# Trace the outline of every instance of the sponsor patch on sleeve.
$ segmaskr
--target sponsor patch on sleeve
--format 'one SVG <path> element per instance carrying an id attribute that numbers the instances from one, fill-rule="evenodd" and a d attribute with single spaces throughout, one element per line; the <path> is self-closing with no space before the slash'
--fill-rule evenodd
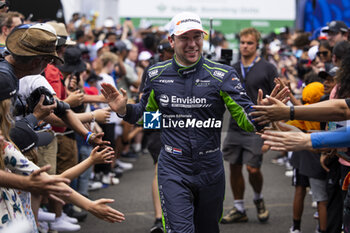
<path id="1" fill-rule="evenodd" d="M 157 74 L 158 76 L 158 69 L 154 69 L 156 70 L 152 70 L 148 72 L 148 76 L 151 78 L 156 76 Z"/>

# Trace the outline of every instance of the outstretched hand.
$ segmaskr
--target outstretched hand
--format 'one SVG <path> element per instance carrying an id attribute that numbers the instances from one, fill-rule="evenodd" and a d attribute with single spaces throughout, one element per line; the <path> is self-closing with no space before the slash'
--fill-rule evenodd
<path id="1" fill-rule="evenodd" d="M 88 142 L 89 142 L 89 144 L 94 146 L 98 145 L 103 146 L 108 145 L 111 143 L 108 141 L 104 141 L 103 139 L 104 133 L 102 132 L 100 133 L 96 133 L 98 134 L 93 133 L 91 137 Z"/>
<path id="2" fill-rule="evenodd" d="M 94 116 L 96 121 L 99 123 L 103 123 L 103 124 L 107 123 L 110 117 L 111 113 L 111 109 L 107 107 L 107 108 L 98 109 L 93 111 Z"/>
<path id="3" fill-rule="evenodd" d="M 310 134 L 303 133 L 300 130 L 296 131 L 293 126 L 293 129 L 292 127 L 288 127 L 284 124 L 282 127 L 280 124 L 279 128 L 284 130 L 288 130 L 289 131 L 280 132 L 282 131 L 277 131 L 267 130 L 260 134 L 261 136 L 265 141 L 264 140 L 264 145 L 269 145 L 271 150 L 282 151 L 295 151 L 312 149 L 312 145 L 311 138 Z"/>
<path id="4" fill-rule="evenodd" d="M 111 164 L 114 157 L 114 151 L 111 147 L 107 147 L 100 151 L 98 151 L 101 147 L 99 146 L 97 146 L 91 151 L 90 156 L 94 164 L 108 163 Z"/>
<path id="5" fill-rule="evenodd" d="M 127 97 L 127 92 L 123 89 L 121 87 L 120 92 L 114 87 L 110 84 L 106 83 L 102 83 L 101 85 L 102 87 L 101 92 L 107 101 L 111 109 L 115 112 L 121 115 L 127 114 L 126 113 L 126 106 L 128 98 Z"/>
<path id="6" fill-rule="evenodd" d="M 89 212 L 93 214 L 97 217 L 105 221 L 113 223 L 116 222 L 121 222 L 125 220 L 124 214 L 118 211 L 107 205 L 108 203 L 112 203 L 115 201 L 112 199 L 98 199 L 100 200 L 93 201 L 91 206 L 88 209 Z"/>
<path id="7" fill-rule="evenodd" d="M 288 87 L 284 87 L 281 89 L 280 90 L 281 86 L 280 84 L 276 84 L 276 85 L 272 91 L 269 96 L 267 94 L 266 97 L 273 97 L 285 103 L 289 100 L 288 94 L 289 96 L 290 91 Z M 257 104 L 260 105 L 270 105 L 272 104 L 269 100 L 268 98 L 263 99 L 263 93 L 262 89 L 259 89 L 258 91 Z"/>
<path id="8" fill-rule="evenodd" d="M 58 184 L 62 182 L 68 184 L 69 184 L 70 180 L 69 179 L 49 176 L 45 176 L 41 175 L 41 173 L 46 172 L 52 167 L 50 165 L 46 165 L 30 174 L 27 178 L 28 179 L 26 183 L 25 182 L 26 187 L 25 190 L 35 193 L 40 194 L 52 196 L 52 195 L 57 196 L 68 196 L 71 194 L 71 190 L 69 188 L 58 185 Z"/>
<path id="9" fill-rule="evenodd" d="M 267 106 L 261 105 L 256 105 L 252 106 L 256 111 L 250 113 L 250 115 L 254 117 L 253 120 L 257 122 L 261 125 L 264 125 L 274 121 L 285 120 L 289 119 L 289 107 L 286 105 L 281 101 L 273 97 L 270 96 L 266 97 L 266 98 L 270 105 L 265 105 Z"/>

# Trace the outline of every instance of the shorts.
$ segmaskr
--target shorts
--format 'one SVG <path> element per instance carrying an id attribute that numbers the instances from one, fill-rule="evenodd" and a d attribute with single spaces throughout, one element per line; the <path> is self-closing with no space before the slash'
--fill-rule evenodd
<path id="1" fill-rule="evenodd" d="M 224 141 L 223 148 L 222 152 L 225 160 L 232 164 L 236 164 L 241 165 L 245 164 L 256 168 L 260 168 L 262 164 L 262 155 L 261 148 L 263 144 L 263 141 L 260 136 L 254 133 L 238 131 L 228 131 L 227 135 Z"/>
<path id="2" fill-rule="evenodd" d="M 78 163 L 78 153 L 77 144 L 76 140 L 70 137 L 63 135 L 57 135 L 57 143 L 58 147 L 57 154 L 57 174 L 61 174 L 62 173 L 68 169 L 74 166 Z"/>
<path id="3" fill-rule="evenodd" d="M 301 186 L 307 188 L 305 187 L 310 187 L 309 177 L 306 176 L 299 173 L 299 169 L 295 169 L 293 170 L 292 185 L 295 186 Z"/>
<path id="4" fill-rule="evenodd" d="M 58 151 L 57 144 L 57 139 L 55 136 L 49 145 L 43 146 L 38 147 L 38 160 L 37 165 L 40 167 L 50 164 L 51 166 L 51 168 L 46 172 L 50 175 L 56 175 L 56 171 L 57 161 L 56 163 L 57 157 L 57 149 Z"/>
<path id="5" fill-rule="evenodd" d="M 328 194 L 327 196 L 326 186 L 327 184 L 326 179 L 321 179 L 311 178 L 310 176 L 309 181 L 312 193 L 312 197 L 313 201 L 319 202 L 328 200 Z"/>

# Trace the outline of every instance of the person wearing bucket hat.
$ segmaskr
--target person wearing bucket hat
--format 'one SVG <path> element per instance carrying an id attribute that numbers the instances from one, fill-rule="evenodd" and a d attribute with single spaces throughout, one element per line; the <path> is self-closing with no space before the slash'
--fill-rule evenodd
<path id="1" fill-rule="evenodd" d="M 44 57 L 46 61 L 54 61 L 47 58 L 54 59 L 58 61 L 63 63 L 63 61 L 58 55 L 56 51 L 56 46 L 58 42 L 58 38 L 55 29 L 50 25 L 43 23 L 38 23 L 28 27 L 24 25 L 16 27 L 9 35 L 6 40 L 6 44 L 7 48 L 11 54 L 17 57 L 29 57 L 27 58 L 35 57 Z"/>
<path id="2" fill-rule="evenodd" d="M 18 79 L 19 79 L 27 75 L 32 75 L 41 73 L 47 64 L 53 61 L 54 57 L 58 59 L 57 54 L 55 51 L 55 46 L 57 39 L 54 29 L 51 26 L 42 24 L 38 25 L 32 25 L 27 24 L 23 25 L 20 25 L 14 28 L 7 38 L 5 43 L 10 54 L 1 59 L 0 60 L 0 72 L 2 72 L 13 78 L 13 81 L 18 84 Z"/>
<path id="3" fill-rule="evenodd" d="M 158 186 L 163 214 L 163 224 L 165 232 L 206 232 L 215 233 L 219 232 L 219 224 L 223 211 L 223 202 L 225 194 L 225 176 L 220 141 L 221 124 L 226 106 L 231 114 L 241 128 L 250 132 L 260 130 L 262 126 L 251 121 L 249 113 L 253 112 L 251 101 L 239 80 L 237 72 L 229 66 L 212 62 L 202 56 L 204 33 L 200 17 L 194 13 L 182 12 L 172 18 L 168 39 L 175 52 L 173 59 L 152 65 L 146 74 L 146 84 L 140 102 L 136 104 L 127 104 L 127 92 L 123 89 L 118 90 L 107 82 L 102 84 L 102 91 L 112 110 L 129 123 L 136 123 L 145 112 L 144 129 L 161 128 L 161 140 L 162 146 L 158 160 Z M 209 119 L 216 119 L 217 125 L 213 124 L 207 127 L 177 125 L 192 121 L 203 122 Z M 165 121 L 159 120 L 161 116 L 170 116 Z M 170 122 L 176 122 L 177 126 L 166 125 Z"/>
<path id="4" fill-rule="evenodd" d="M 45 22 L 50 25 L 54 28 L 56 32 L 58 37 L 58 41 L 57 46 L 61 46 L 64 45 L 68 46 L 72 46 L 76 45 L 76 42 L 71 40 L 69 37 L 68 32 L 67 32 L 65 24 L 60 22 L 52 21 Z"/>
<path id="5" fill-rule="evenodd" d="M 65 51 L 64 55 L 64 59 L 65 63 L 62 65 L 58 66 L 61 72 L 72 74 L 70 73 L 80 73 L 86 70 L 86 65 L 84 61 L 82 60 L 81 55 L 82 54 L 80 49 L 77 47 L 68 47 Z"/>
<path id="6" fill-rule="evenodd" d="M 16 88 L 10 93 L 14 93 L 13 97 L 15 98 L 19 88 L 19 80 L 25 76 L 30 75 L 37 74 L 41 73 L 44 68 L 48 62 L 52 60 L 51 56 L 47 56 L 40 53 L 33 55 L 36 50 L 32 50 L 33 54 L 31 56 L 27 56 L 27 53 L 19 49 L 20 50 L 15 50 L 17 54 L 13 54 L 11 49 L 9 50 L 10 54 L 4 57 L 0 58 L 0 78 L 6 88 L 4 88 L 1 90 L 6 92 L 7 88 Z M 56 106 L 56 104 L 48 105 L 44 106 L 41 101 L 41 104 L 35 110 L 33 114 L 38 121 L 42 119 L 51 113 Z M 27 30 L 34 30 L 34 29 L 29 29 L 33 26 L 28 24 L 24 25 L 20 25 L 14 28 L 10 34 L 7 39 L 11 38 L 14 44 L 17 40 L 21 40 L 19 35 L 24 35 Z M 35 29 L 35 30 L 39 30 L 40 26 Z M 46 28 L 43 25 L 42 28 Z M 16 34 L 16 36 L 12 36 Z"/>

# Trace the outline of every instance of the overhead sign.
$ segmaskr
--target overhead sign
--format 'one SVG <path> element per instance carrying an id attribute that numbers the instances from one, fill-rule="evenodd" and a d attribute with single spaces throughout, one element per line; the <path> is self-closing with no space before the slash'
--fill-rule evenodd
<path id="1" fill-rule="evenodd" d="M 136 27 L 147 27 L 151 25 L 156 26 L 165 26 L 171 19 L 175 15 L 181 12 L 186 11 L 193 12 L 197 14 L 201 17 L 203 25 L 206 30 L 210 30 L 210 19 L 213 19 L 213 29 L 222 32 L 231 43 L 230 47 L 236 47 L 237 44 L 236 35 L 241 29 L 248 27 L 254 27 L 263 33 L 268 33 L 273 32 L 282 27 L 294 27 L 296 12 L 296 5 L 295 0 L 204 0 L 154 0 L 145 2 L 144 0 L 119 0 L 119 15 L 122 21 L 130 17 Z"/>
<path id="2" fill-rule="evenodd" d="M 295 20 L 295 0 L 243 0 L 245 1 L 237 0 L 190 0 L 192 1 L 184 0 L 154 0 L 150 1 L 138 0 L 120 0 L 119 5 L 119 11 L 120 17 L 154 17 L 156 18 L 171 17 L 176 14 L 185 11 L 193 12 L 204 18 L 236 19 L 246 19 L 250 20 L 254 19 L 279 20 Z"/>

